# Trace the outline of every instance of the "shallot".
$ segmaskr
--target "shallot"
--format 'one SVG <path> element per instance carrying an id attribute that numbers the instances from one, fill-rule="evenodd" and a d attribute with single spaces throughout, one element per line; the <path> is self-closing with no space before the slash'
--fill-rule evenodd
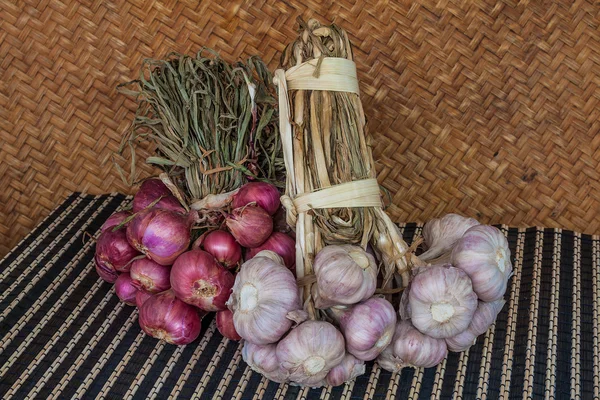
<path id="1" fill-rule="evenodd" d="M 227 216 L 225 222 L 229 230 L 239 244 L 245 247 L 250 248 L 258 247 L 266 241 L 271 234 L 273 229 L 273 221 L 271 217 L 265 210 L 258 206 L 252 205 L 247 205 L 233 210 L 231 214 Z"/>
<path id="2" fill-rule="evenodd" d="M 115 282 L 114 288 L 116 293 L 120 300 L 124 302 L 125 304 L 135 306 L 136 304 L 136 295 L 138 291 L 134 285 L 132 284 L 132 280 L 128 272 L 124 272 L 119 275 Z"/>
<path id="3" fill-rule="evenodd" d="M 264 182 L 251 182 L 242 186 L 235 196 L 233 198 L 232 206 L 235 208 L 241 207 L 251 203 L 255 203 L 266 211 L 269 215 L 274 215 L 280 206 L 280 194 L 278 189 L 274 185 Z"/>
<path id="4" fill-rule="evenodd" d="M 133 261 L 129 273 L 131 277 L 133 285 L 139 290 L 149 293 L 158 293 L 170 288 L 170 267 L 161 265 L 150 259 L 144 258 Z"/>
<path id="5" fill-rule="evenodd" d="M 96 243 L 96 253 L 95 253 L 97 260 L 103 264 L 106 268 L 115 270 L 119 272 L 125 272 L 129 270 L 133 258 L 140 254 L 131 246 L 127 239 L 125 232 L 123 229 L 118 230 L 114 232 L 109 229 L 101 233 Z"/>

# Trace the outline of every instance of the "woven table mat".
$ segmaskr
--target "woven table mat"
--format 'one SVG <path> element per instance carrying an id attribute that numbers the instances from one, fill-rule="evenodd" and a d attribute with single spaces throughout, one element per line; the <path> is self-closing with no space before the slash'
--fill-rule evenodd
<path id="1" fill-rule="evenodd" d="M 111 286 L 99 279 L 93 267 L 94 244 L 87 235 L 97 236 L 101 225 L 110 214 L 129 201 L 124 195 L 96 196 L 73 194 L 0 262 L 0 399 L 51 398 L 163 399 L 167 398 L 280 399 L 308 398 L 399 399 L 459 398 L 468 399 L 516 399 L 525 398 L 590 399 L 599 397 L 600 355 L 599 337 L 600 287 L 600 238 L 561 230 L 501 228 L 508 238 L 516 271 L 506 295 L 507 303 L 494 325 L 467 353 L 451 353 L 438 367 L 426 369 L 407 368 L 394 375 L 368 362 L 366 373 L 350 385 L 321 389 L 304 389 L 270 382 L 250 370 L 242 360 L 239 343 L 222 338 L 211 318 L 205 318 L 200 339 L 187 346 L 170 346 L 145 335 L 138 325 L 136 308 L 120 303 Z M 421 231 L 418 224 L 401 225 L 405 239 L 410 242 Z"/>
<path id="2" fill-rule="evenodd" d="M 285 44 L 296 38 L 297 16 L 316 17 L 326 23 L 333 21 L 348 31 L 355 50 L 362 99 L 371 129 L 380 180 L 393 196 L 390 211 L 396 221 L 425 221 L 446 212 L 461 212 L 486 222 L 559 227 L 600 234 L 600 52 L 600 3 L 592 1 L 498 1 L 422 0 L 412 1 L 354 0 L 326 1 L 241 1 L 111 0 L 1 0 L 0 5 L 0 258 L 65 197 L 76 190 L 95 194 L 128 190 L 111 164 L 111 156 L 134 115 L 135 103 L 114 91 L 117 84 L 136 78 L 143 58 L 164 56 L 171 51 L 191 53 L 206 45 L 217 49 L 228 61 L 259 53 L 274 70 Z"/>

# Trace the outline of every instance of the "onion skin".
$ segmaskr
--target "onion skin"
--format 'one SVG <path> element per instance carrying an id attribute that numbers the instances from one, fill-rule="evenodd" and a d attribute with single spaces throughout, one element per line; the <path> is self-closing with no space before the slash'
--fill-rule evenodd
<path id="1" fill-rule="evenodd" d="M 165 209 L 181 213 L 187 212 L 177 199 L 160 179 L 148 179 L 142 183 L 140 188 L 134 197 L 133 202 L 133 212 L 136 213 L 141 211 L 148 207 L 153 202 L 160 197 L 163 197 L 153 208 Z"/>
<path id="2" fill-rule="evenodd" d="M 101 227 L 101 232 L 103 232 L 109 229 L 111 229 L 119 225 L 127 218 L 132 215 L 132 211 L 118 211 L 120 212 L 113 213 L 104 223 Z M 123 227 L 127 227 L 128 223 L 123 226 Z"/>
<path id="3" fill-rule="evenodd" d="M 250 205 L 234 209 L 230 215 L 228 215 L 225 222 L 229 230 L 239 244 L 244 247 L 251 248 L 258 247 L 266 241 L 273 231 L 273 221 L 271 217 L 265 210 L 258 206 Z"/>
<path id="4" fill-rule="evenodd" d="M 132 280 L 129 273 L 125 272 L 119 275 L 115 282 L 115 291 L 117 295 L 121 301 L 128 305 L 135 306 L 136 304 L 136 295 L 138 291 L 132 283 Z"/>
<path id="5" fill-rule="evenodd" d="M 174 263 L 171 270 L 170 280 L 171 286 L 176 296 L 185 302 L 206 311 L 218 311 L 227 309 L 226 303 L 230 296 L 235 279 L 231 273 L 219 264 L 213 256 L 206 252 L 201 250 L 191 250 L 181 255 Z"/>
<path id="6" fill-rule="evenodd" d="M 201 317 L 197 309 L 190 305 L 185 303 L 177 298 L 171 289 L 154 295 L 145 301 L 139 311 L 139 320 L 140 326 L 145 333 L 153 337 L 171 344 L 182 345 L 188 344 L 192 342 L 199 336 L 201 329 Z"/>
<path id="7" fill-rule="evenodd" d="M 238 341 L 242 339 L 235 329 L 233 321 L 233 313 L 227 309 L 216 312 L 216 324 L 217 328 L 222 335 L 227 338 L 231 340 Z"/>
<path id="8" fill-rule="evenodd" d="M 278 189 L 274 185 L 263 182 L 251 182 L 242 186 L 238 192 L 234 197 L 232 203 L 233 208 L 241 207 L 254 202 L 263 209 L 270 215 L 274 215 L 277 211 L 280 205 L 280 194 Z"/>
<path id="9" fill-rule="evenodd" d="M 132 284 L 139 290 L 152 294 L 164 291 L 170 288 L 170 267 L 161 265 L 150 259 L 144 258 L 133 261 L 129 272 L 132 279 Z"/>
<path id="10" fill-rule="evenodd" d="M 141 308 L 141 307 L 145 301 L 151 297 L 153 295 L 140 290 L 138 290 L 136 294 L 135 301 L 136 305 L 138 309 Z"/>
<path id="11" fill-rule="evenodd" d="M 279 232 L 273 232 L 265 242 L 258 247 L 249 249 L 247 253 L 247 259 L 251 259 L 258 253 L 263 250 L 270 250 L 281 256 L 284 262 L 285 266 L 291 270 L 295 274 L 295 240 L 285 233 Z"/>
<path id="12" fill-rule="evenodd" d="M 177 258 L 181 254 L 189 248 L 190 240 L 190 224 L 187 217 L 182 214 L 167 210 L 159 209 L 152 209 L 143 211 L 132 220 L 126 230 L 127 238 L 133 247 L 137 249 L 156 262 L 162 265 L 171 265 Z"/>
<path id="13" fill-rule="evenodd" d="M 106 267 L 111 268 L 119 272 L 125 272 L 129 270 L 131 265 L 130 261 L 139 254 L 134 247 L 132 247 L 128 241 L 124 230 L 121 229 L 114 232 L 111 230 L 104 231 L 99 237 L 96 243 L 96 256 L 99 262 L 102 262 Z"/>
<path id="14" fill-rule="evenodd" d="M 95 256 L 94 258 L 95 266 L 96 271 L 100 277 L 100 278 L 109 283 L 113 283 L 118 279 L 119 273 L 111 267 L 107 266 Z"/>
<path id="15" fill-rule="evenodd" d="M 242 257 L 242 251 L 241 247 L 230 233 L 222 230 L 216 230 L 208 233 L 202 240 L 202 246 L 204 250 L 214 256 L 221 264 L 230 269 L 238 265 Z"/>

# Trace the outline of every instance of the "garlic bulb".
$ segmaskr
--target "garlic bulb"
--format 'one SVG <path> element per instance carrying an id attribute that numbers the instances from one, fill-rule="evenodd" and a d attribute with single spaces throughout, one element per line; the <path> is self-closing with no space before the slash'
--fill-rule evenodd
<path id="1" fill-rule="evenodd" d="M 428 261 L 441 256 L 451 250 L 453 246 L 463 235 L 467 230 L 473 226 L 479 225 L 478 221 L 472 218 L 468 218 L 455 214 L 448 214 L 441 218 L 428 221 L 423 228 L 423 235 L 424 241 L 428 249 L 418 257 L 422 260 Z"/>
<path id="2" fill-rule="evenodd" d="M 408 321 L 401 321 L 397 324 L 392 344 L 394 356 L 401 360 L 402 366 L 409 366 L 429 368 L 438 364 L 447 356 L 447 347 L 444 340 L 433 338 L 422 333 L 418 330 Z"/>
<path id="3" fill-rule="evenodd" d="M 473 316 L 473 318 L 468 328 L 464 331 L 455 336 L 445 339 L 449 350 L 451 351 L 458 352 L 464 351 L 471 347 L 475 342 L 478 336 L 484 334 L 496 319 L 497 316 L 505 304 L 505 300 L 501 299 L 493 302 L 485 302 L 479 301 L 478 306 Z"/>
<path id="4" fill-rule="evenodd" d="M 295 328 L 277 344 L 277 357 L 283 369 L 289 373 L 289 380 L 298 384 L 308 386 L 319 386 L 326 377 L 329 371 L 341 362 L 345 354 L 345 343 L 342 335 L 330 322 L 309 320 L 302 323 Z"/>
<path id="5" fill-rule="evenodd" d="M 494 227 L 486 225 L 479 225 L 469 229 L 457 243 L 452 252 L 452 264 L 466 272 L 472 281 L 473 289 L 481 300 L 491 302 L 503 298 L 506 291 L 508 280 L 512 273 L 512 265 L 510 259 L 510 251 L 507 240 L 500 230 Z"/>
<path id="6" fill-rule="evenodd" d="M 454 336 L 467 329 L 477 306 L 477 296 L 473 291 L 471 281 L 463 270 L 447 265 L 437 265 L 422 269 L 413 279 L 408 295 L 409 309 L 413 325 L 421 332 L 434 338 L 444 338 Z"/>
<path id="7" fill-rule="evenodd" d="M 331 386 L 337 386 L 341 385 L 345 382 L 348 382 L 365 373 L 365 365 L 363 361 L 359 360 L 347 352 L 341 362 L 330 370 L 326 377 L 326 383 Z"/>
<path id="8" fill-rule="evenodd" d="M 346 310 L 339 319 L 340 326 L 346 341 L 346 347 L 349 352 L 357 358 L 364 361 L 369 361 L 375 359 L 389 344 L 392 340 L 397 319 L 395 310 L 391 303 L 382 298 L 373 297 Z"/>
<path id="9" fill-rule="evenodd" d="M 260 345 L 253 344 L 246 341 L 243 346 L 242 351 L 243 360 L 249 365 L 251 369 L 273 381 L 281 384 L 287 380 L 289 374 L 282 368 L 276 354 L 276 344 Z"/>
<path id="10" fill-rule="evenodd" d="M 301 309 L 301 304 L 295 278 L 292 272 L 284 266 L 281 257 L 270 251 L 262 251 L 250 260 L 244 263 L 236 277 L 232 292 L 227 304 L 233 314 L 234 327 L 241 337 L 252 343 L 262 345 L 277 342 L 290 328 L 293 322 L 286 317 L 289 312 Z"/>
<path id="11" fill-rule="evenodd" d="M 360 247 L 351 245 L 330 245 L 325 247 L 316 255 L 313 266 L 317 281 L 316 285 L 313 285 L 313 294 L 316 308 L 323 309 L 338 305 L 346 305 L 355 304 L 372 296 L 375 292 L 377 280 L 377 266 L 374 258 Z"/>

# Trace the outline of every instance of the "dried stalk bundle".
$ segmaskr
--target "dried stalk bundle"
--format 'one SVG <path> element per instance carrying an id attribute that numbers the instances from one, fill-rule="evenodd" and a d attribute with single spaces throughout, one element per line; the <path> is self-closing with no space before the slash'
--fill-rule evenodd
<path id="1" fill-rule="evenodd" d="M 131 178 L 135 179 L 135 145 L 142 141 L 152 141 L 156 146 L 156 155 L 148 158 L 146 162 L 160 166 L 187 196 L 190 203 L 210 195 L 234 191 L 249 179 L 261 179 L 276 183 L 282 181 L 284 169 L 277 123 L 275 88 L 272 83 L 272 76 L 264 63 L 257 57 L 250 58 L 246 64 L 239 62 L 231 65 L 209 50 L 203 49 L 194 57 L 172 53 L 166 60 L 145 60 L 139 79 L 119 86 L 122 92 L 135 97 L 139 104 L 134 121 L 122 144 L 120 153 L 127 144 L 131 149 Z"/>
<path id="2" fill-rule="evenodd" d="M 275 79 L 279 86 L 282 139 L 287 172 L 287 185 L 284 203 L 288 211 L 288 223 L 297 228 L 297 253 L 296 270 L 301 282 L 305 283 L 304 292 L 305 305 L 312 318 L 317 317 L 310 293 L 312 266 L 315 254 L 325 246 L 332 244 L 357 244 L 365 248 L 370 242 L 382 263 L 383 289 L 388 290 L 392 288 L 394 274 L 401 276 L 400 287 L 408 283 L 408 248 L 382 207 L 363 109 L 358 93 L 358 85 L 351 47 L 346 32 L 335 25 L 323 26 L 311 19 L 307 23 L 300 21 L 299 37 L 285 48 L 281 61 L 284 70 L 275 71 Z"/>

